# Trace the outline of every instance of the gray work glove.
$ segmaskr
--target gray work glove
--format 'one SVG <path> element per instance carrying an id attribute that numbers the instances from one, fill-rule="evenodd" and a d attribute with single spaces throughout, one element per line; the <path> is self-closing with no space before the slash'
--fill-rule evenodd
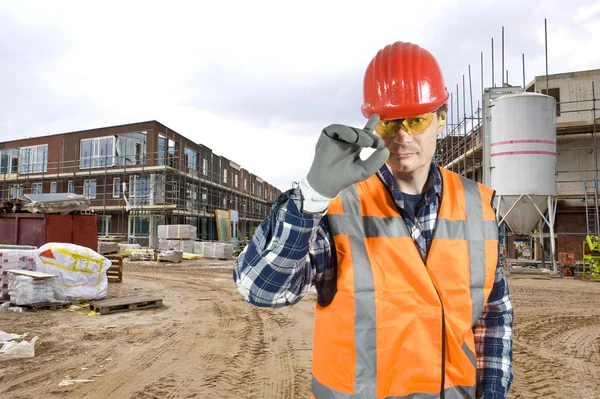
<path id="1" fill-rule="evenodd" d="M 368 120 L 364 129 L 360 129 L 338 124 L 330 125 L 323 130 L 317 143 L 313 163 L 307 176 L 308 183 L 316 192 L 325 197 L 334 198 L 345 188 L 353 184 L 364 180 L 375 174 L 388 158 L 389 152 L 381 138 L 373 133 L 380 119 L 378 115 L 373 115 Z M 362 148 L 376 148 L 369 158 L 363 161 L 359 156 Z"/>

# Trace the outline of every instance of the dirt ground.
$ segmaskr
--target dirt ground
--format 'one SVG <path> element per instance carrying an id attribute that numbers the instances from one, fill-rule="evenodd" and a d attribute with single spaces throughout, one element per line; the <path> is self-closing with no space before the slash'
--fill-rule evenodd
<path id="1" fill-rule="evenodd" d="M 92 317 L 86 314 L 61 310 L 19 313 L 0 310 L 0 331 L 38 335 L 35 358 L 0 361 L 0 398 L 285 398 L 309 398 L 313 309 L 316 296 L 312 293 L 296 306 L 279 310 L 257 309 L 246 304 L 235 289 L 231 275 L 230 262 L 196 261 L 181 265 L 171 265 L 134 262 L 126 263 L 123 283 L 109 285 L 109 296 L 153 295 L 164 299 L 164 307 Z M 588 283 L 570 279 L 537 279 L 511 278 L 510 283 L 516 314 L 514 360 L 515 378 L 510 398 L 600 398 L 600 283 Z M 64 379 L 90 379 L 94 381 L 65 387 L 57 386 Z"/>

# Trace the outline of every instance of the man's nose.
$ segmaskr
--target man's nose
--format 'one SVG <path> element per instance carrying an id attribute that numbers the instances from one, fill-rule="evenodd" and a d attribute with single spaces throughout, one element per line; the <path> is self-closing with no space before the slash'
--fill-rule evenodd
<path id="1" fill-rule="evenodd" d="M 394 142 L 398 144 L 403 144 L 410 143 L 412 140 L 412 135 L 408 134 L 403 125 L 401 125 L 397 132 L 397 133 L 394 137 Z"/>

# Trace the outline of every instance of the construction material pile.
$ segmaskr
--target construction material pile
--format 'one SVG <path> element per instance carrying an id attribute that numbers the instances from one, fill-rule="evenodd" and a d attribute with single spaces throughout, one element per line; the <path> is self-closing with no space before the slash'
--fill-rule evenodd
<path id="1" fill-rule="evenodd" d="M 9 275 L 8 270 L 21 270 L 36 271 L 36 263 L 37 249 L 11 249 L 11 247 L 0 248 L 0 299 L 9 299 Z"/>
<path id="2" fill-rule="evenodd" d="M 233 245 L 229 243 L 219 242 L 211 242 L 197 241 L 197 227 L 190 225 L 158 225 L 158 232 L 159 244 L 158 246 L 161 251 L 173 251 L 201 255 L 206 259 L 231 259 L 233 255 Z"/>
<path id="3" fill-rule="evenodd" d="M 194 253 L 194 244 L 197 239 L 197 227 L 190 225 L 158 225 L 159 250 L 171 250 Z"/>
<path id="4" fill-rule="evenodd" d="M 9 273 L 9 280 L 8 289 L 11 303 L 18 305 L 27 305 L 36 303 L 49 302 L 54 301 L 54 289 L 53 291 L 54 282 L 53 278 L 36 278 L 31 276 Z"/>

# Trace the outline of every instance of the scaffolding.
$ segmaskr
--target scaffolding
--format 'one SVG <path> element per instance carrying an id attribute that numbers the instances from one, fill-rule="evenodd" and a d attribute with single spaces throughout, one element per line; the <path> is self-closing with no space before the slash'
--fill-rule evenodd
<path id="1" fill-rule="evenodd" d="M 597 213 L 598 184 L 599 177 L 597 132 L 598 128 L 598 113 L 595 84 L 592 80 L 591 85 L 591 98 L 569 101 L 556 101 L 557 110 L 561 116 L 572 115 L 567 122 L 557 122 L 556 126 L 558 151 L 561 157 L 566 158 L 568 152 L 588 155 L 588 167 L 582 160 L 584 156 L 572 156 L 580 161 L 568 164 L 559 162 L 556 169 L 557 199 L 557 213 L 585 214 L 585 206 Z M 469 117 L 466 113 L 466 102 L 463 94 L 462 116 L 459 110 L 458 91 L 457 85 L 457 94 L 451 94 L 448 130 L 437 140 L 436 163 L 465 177 L 484 183 L 485 135 L 482 118 L 482 111 L 478 102 L 477 107 Z M 581 228 L 562 228 L 554 232 L 561 246 L 568 248 L 573 246 L 566 241 L 577 241 L 584 240 L 586 234 L 583 230 L 585 223 L 582 218 Z M 540 229 L 540 240 L 549 240 L 550 231 L 546 226 Z M 524 88 L 506 87 L 507 92 L 512 91 L 524 92 Z M 562 144 L 568 141 L 576 141 L 580 144 L 572 146 Z M 551 256 L 547 252 L 542 261 Z M 600 223 L 596 223 L 594 227 L 597 229 Z M 542 249 L 550 247 L 542 245 Z M 510 232 L 505 233 L 510 236 Z"/>
<path id="2" fill-rule="evenodd" d="M 193 160 L 184 153 L 185 144 L 182 136 L 166 133 L 163 137 L 174 145 L 161 152 L 146 152 L 144 147 L 136 147 L 134 153 L 115 153 L 108 143 L 104 143 L 105 148 L 95 152 L 90 152 L 88 156 L 65 160 L 65 145 L 80 146 L 80 142 L 63 144 L 58 162 L 48 162 L 47 145 L 38 145 L 33 154 L 26 152 L 15 161 L 11 158 L 6 158 L 11 162 L 4 162 L 0 171 L 0 198 L 7 199 L 18 198 L 27 193 L 53 192 L 82 194 L 91 198 L 91 210 L 98 215 L 100 236 L 122 236 L 127 242 L 153 248 L 158 246 L 157 232 L 159 224 L 190 224 L 197 228 L 199 240 L 214 241 L 218 239 L 215 218 L 215 210 L 238 211 L 239 222 L 237 235 L 242 241 L 247 240 L 251 232 L 266 216 L 279 191 L 243 169 L 228 168 L 226 177 L 220 165 L 212 165 L 214 160 L 201 164 L 199 155 Z M 220 159 L 217 155 L 211 153 L 211 158 Z M 82 149 L 76 148 L 75 153 L 80 154 Z"/>

